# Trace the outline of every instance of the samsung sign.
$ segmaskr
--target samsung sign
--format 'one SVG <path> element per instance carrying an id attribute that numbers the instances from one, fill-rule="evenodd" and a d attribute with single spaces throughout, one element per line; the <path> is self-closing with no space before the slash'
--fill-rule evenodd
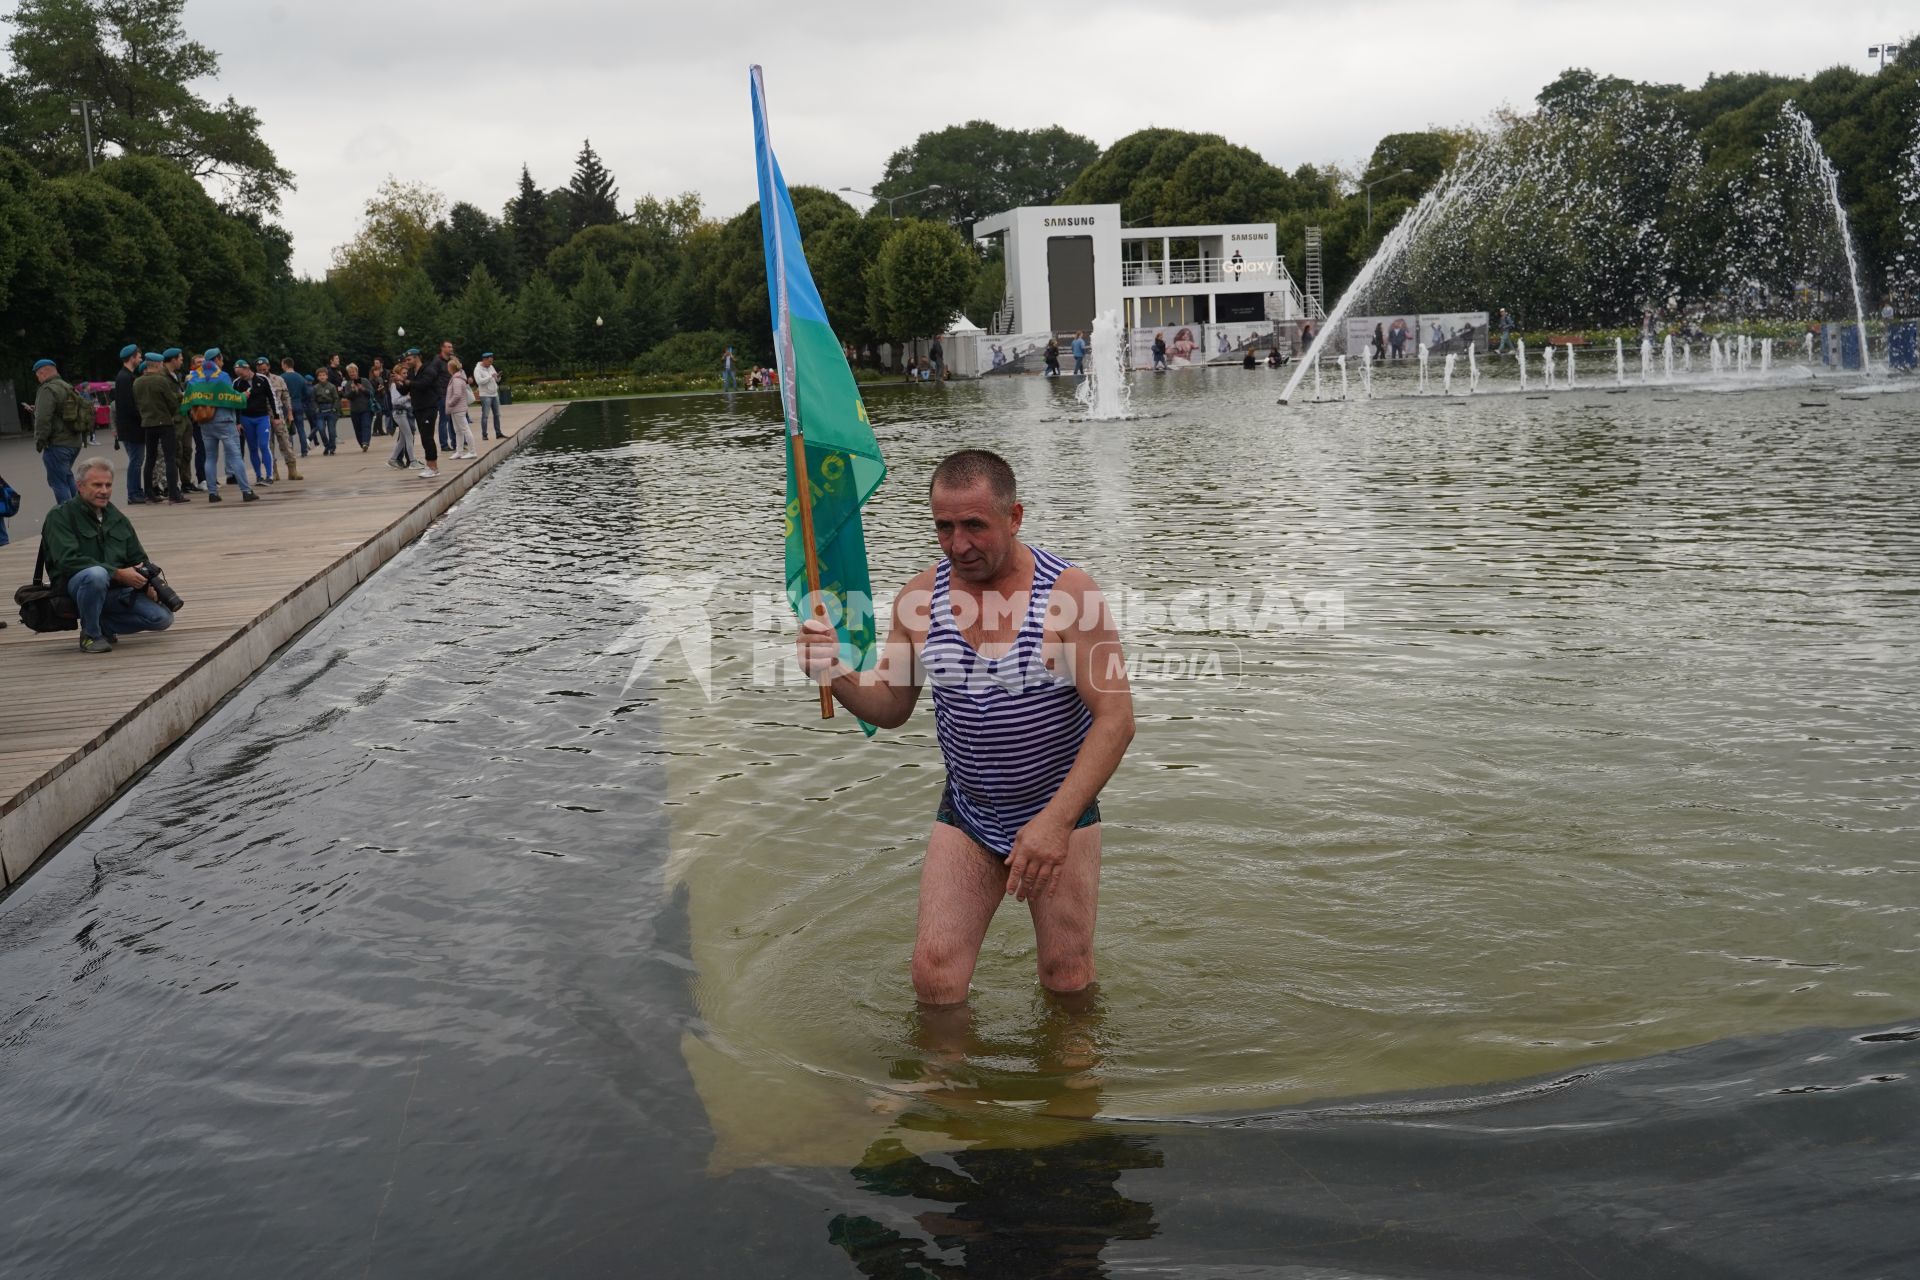
<path id="1" fill-rule="evenodd" d="M 1259 233 L 1232 233 L 1229 237 L 1231 241 L 1263 241 L 1269 238 L 1267 233 L 1261 232 Z"/>
<path id="2" fill-rule="evenodd" d="M 1043 219 L 1043 226 L 1048 227 L 1088 226 L 1095 225 L 1097 219 L 1093 216 L 1075 216 L 1047 217 Z"/>

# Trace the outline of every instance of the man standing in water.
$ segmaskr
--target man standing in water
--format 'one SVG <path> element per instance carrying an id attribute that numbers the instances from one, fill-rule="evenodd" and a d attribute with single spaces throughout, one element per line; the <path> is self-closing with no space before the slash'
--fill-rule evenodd
<path id="1" fill-rule="evenodd" d="M 840 661 L 836 631 L 823 620 L 805 621 L 798 640 L 802 667 L 862 721 L 884 728 L 899 727 L 911 717 L 923 683 L 932 683 L 937 736 L 949 775 L 923 862 L 911 980 L 924 1007 L 963 1003 L 988 924 L 1005 895 L 1027 902 L 1036 931 L 1039 978 L 1048 991 L 1068 995 L 1091 987 L 1101 848 L 1099 793 L 1117 767 L 1134 732 L 1131 696 L 1115 624 L 1095 583 L 1082 569 L 1018 538 L 1023 516 L 1011 467 L 996 454 L 970 449 L 950 456 L 934 471 L 929 494 L 935 529 L 945 559 L 913 577 L 895 601 L 890 635 L 873 670 L 855 673 Z"/>

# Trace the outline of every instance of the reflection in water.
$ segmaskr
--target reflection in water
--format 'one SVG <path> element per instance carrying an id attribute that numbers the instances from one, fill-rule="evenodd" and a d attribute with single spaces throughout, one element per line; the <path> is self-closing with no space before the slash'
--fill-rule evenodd
<path id="1" fill-rule="evenodd" d="M 1105 1275 L 1100 1255 L 1111 1240 L 1147 1240 L 1157 1231 L 1151 1205 L 1123 1194 L 1118 1185 L 1122 1172 L 1163 1167 L 1163 1154 L 1146 1136 L 1126 1136 L 1082 1123 L 1100 1112 L 1102 1005 L 1095 989 L 1067 995 L 1043 991 L 1040 1020 L 1031 1038 L 1016 1046 L 982 1040 L 968 1005 L 919 1010 L 910 1039 L 923 1056 L 897 1061 L 891 1075 L 927 1091 L 869 1147 L 851 1174 L 859 1187 L 876 1195 L 928 1201 L 949 1207 L 920 1211 L 913 1219 L 928 1237 L 920 1240 L 868 1214 L 840 1214 L 829 1223 L 828 1236 L 867 1277 L 935 1276 L 1025 1277 Z M 1033 1121 L 1027 1132 L 1036 1146 L 1009 1146 L 1006 1119 L 977 1104 L 985 1100 L 1017 1108 Z M 1031 1057 L 1018 1072 L 994 1066 L 1013 1054 Z M 959 1261 L 936 1256 L 958 1252 Z"/>
<path id="2" fill-rule="evenodd" d="M 914 1276 L 967 1276 L 1006 1280 L 1034 1277 L 1107 1275 L 1101 1256 L 1109 1242 L 1149 1240 L 1157 1231 L 1152 1205 L 1125 1195 L 1118 1185 L 1123 1172 L 1162 1167 L 1162 1153 L 1146 1139 L 1107 1133 L 1036 1151 L 973 1145 L 940 1157 L 921 1156 L 891 1134 L 875 1142 L 852 1175 L 859 1188 L 874 1195 L 934 1202 L 945 1207 L 917 1212 L 913 1219 L 927 1236 L 919 1240 L 868 1215 L 839 1214 L 828 1224 L 828 1235 L 863 1275 L 883 1280 Z M 900 1129 L 965 1141 L 972 1124 L 956 1112 L 919 1111 L 900 1119 Z M 957 1261 L 938 1256 L 958 1253 Z"/>

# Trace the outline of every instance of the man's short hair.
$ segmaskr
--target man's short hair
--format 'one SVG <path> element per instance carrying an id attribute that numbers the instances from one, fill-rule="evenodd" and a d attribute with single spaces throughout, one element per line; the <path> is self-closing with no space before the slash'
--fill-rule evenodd
<path id="1" fill-rule="evenodd" d="M 97 470 L 105 470 L 111 478 L 116 472 L 113 464 L 108 458 L 98 455 L 94 455 L 82 460 L 77 464 L 73 473 L 76 481 L 82 480 L 90 473 Z"/>
<path id="2" fill-rule="evenodd" d="M 984 450 L 963 450 L 947 456 L 936 468 L 929 485 L 929 492 L 938 487 L 965 489 L 984 483 L 988 485 L 1001 509 L 1010 511 L 1017 501 L 1015 475 L 1009 463 L 997 454 Z"/>

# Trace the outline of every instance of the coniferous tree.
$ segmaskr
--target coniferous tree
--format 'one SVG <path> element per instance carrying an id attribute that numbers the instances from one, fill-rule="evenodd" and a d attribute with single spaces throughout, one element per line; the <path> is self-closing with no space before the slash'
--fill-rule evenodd
<path id="1" fill-rule="evenodd" d="M 644 258 L 636 258 L 629 267 L 621 292 L 621 308 L 629 346 L 634 354 L 644 354 L 671 334 L 674 327 L 674 311 L 670 292 L 662 283 L 654 266 Z"/>
<path id="2" fill-rule="evenodd" d="M 424 271 L 414 268 L 404 276 L 396 289 L 388 309 L 387 331 L 398 351 L 417 346 L 427 352 L 446 336 L 446 310 Z"/>
<path id="3" fill-rule="evenodd" d="M 571 354 L 572 336 L 571 314 L 566 300 L 542 272 L 535 271 L 522 288 L 515 302 L 515 344 L 513 349 L 516 359 L 539 371 L 558 372 Z"/>
<path id="4" fill-rule="evenodd" d="M 547 255 L 555 245 L 548 213 L 548 198 L 533 181 L 527 167 L 523 165 L 517 193 L 506 205 L 503 219 L 511 239 L 516 266 L 522 281 L 543 269 Z"/>
<path id="5" fill-rule="evenodd" d="M 476 361 L 484 351 L 500 351 L 508 347 L 513 325 L 513 306 L 485 264 L 475 266 L 461 295 L 451 309 L 451 336 L 461 350 L 468 353 L 469 362 Z"/>
<path id="6" fill-rule="evenodd" d="M 596 256 L 589 254 L 580 278 L 569 299 L 575 338 L 573 356 L 597 369 L 612 368 L 627 351 L 626 328 L 620 292 Z"/>
<path id="7" fill-rule="evenodd" d="M 622 217 L 618 202 L 618 189 L 612 176 L 592 147 L 590 141 L 584 142 L 576 161 L 576 169 L 568 187 L 570 228 L 575 233 L 590 226 L 619 222 Z"/>

